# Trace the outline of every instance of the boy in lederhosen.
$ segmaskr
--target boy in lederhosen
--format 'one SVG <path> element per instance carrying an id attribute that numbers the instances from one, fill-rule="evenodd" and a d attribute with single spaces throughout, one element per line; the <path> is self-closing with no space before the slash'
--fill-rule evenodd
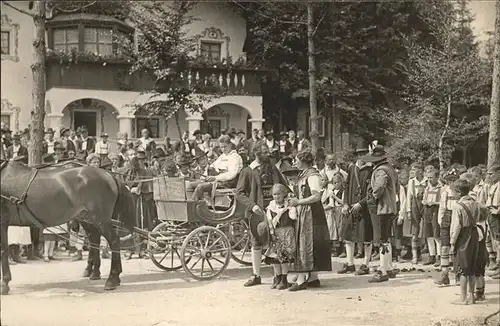
<path id="1" fill-rule="evenodd" d="M 451 184 L 458 179 L 458 172 L 455 168 L 451 168 L 443 177 L 444 184 L 441 190 L 440 203 L 438 211 L 438 223 L 440 227 L 440 233 L 441 250 L 440 255 L 441 275 L 440 279 L 435 282 L 438 285 L 446 286 L 450 284 L 449 276 L 450 256 L 450 229 L 452 208 L 459 198 L 451 189 Z"/>
<path id="2" fill-rule="evenodd" d="M 420 257 L 420 241 L 422 233 L 420 228 L 424 207 L 422 203 L 423 195 L 427 183 L 427 179 L 424 174 L 422 163 L 417 162 L 412 164 L 411 170 L 413 170 L 414 178 L 410 179 L 408 187 L 407 200 L 407 212 L 411 219 L 411 230 L 412 238 L 411 242 L 412 254 L 412 263 L 417 264 Z"/>
<path id="3" fill-rule="evenodd" d="M 423 265 L 431 265 L 436 264 L 436 253 L 440 254 L 441 246 L 439 238 L 439 225 L 437 220 L 440 200 L 441 186 L 439 183 L 439 172 L 434 169 L 427 172 L 428 183 L 424 191 L 422 202 L 424 206 L 422 238 L 427 240 L 427 244 L 429 252 L 429 259 Z"/>

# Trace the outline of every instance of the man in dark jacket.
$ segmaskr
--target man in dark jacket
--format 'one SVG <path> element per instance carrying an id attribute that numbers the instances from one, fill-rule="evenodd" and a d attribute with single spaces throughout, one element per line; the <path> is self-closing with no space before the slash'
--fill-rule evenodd
<path id="1" fill-rule="evenodd" d="M 265 215 L 264 210 L 272 199 L 271 189 L 273 185 L 279 183 L 286 185 L 288 184 L 282 175 L 274 165 L 270 164 L 270 151 L 268 147 L 265 143 L 259 143 L 253 148 L 253 152 L 255 159 L 249 165 L 241 170 L 235 192 L 237 200 L 246 207 L 246 211 L 250 214 L 250 219 L 257 221 L 255 224 L 259 224 L 257 220 L 265 220 Z M 260 269 L 262 258 L 262 245 L 252 233 L 252 259 L 253 275 L 244 285 L 247 287 L 261 284 Z"/>
<path id="2" fill-rule="evenodd" d="M 368 205 L 370 210 L 374 227 L 374 243 L 380 243 L 380 269 L 369 282 L 374 283 L 387 281 L 391 277 L 395 277 L 392 267 L 392 249 L 390 241 L 393 220 L 396 216 L 398 212 L 396 198 L 396 189 L 398 189 L 398 176 L 394 169 L 388 162 L 383 146 L 377 145 L 372 151 L 372 153 L 361 158 L 365 162 L 373 163 L 374 168 L 370 183 L 371 189 L 370 189 Z"/>
<path id="3" fill-rule="evenodd" d="M 18 133 L 13 136 L 13 143 L 7 150 L 7 157 L 10 159 L 20 159 L 18 160 L 26 159 L 27 161 L 28 155 L 28 149 L 24 146 L 21 143 L 21 137 Z"/>

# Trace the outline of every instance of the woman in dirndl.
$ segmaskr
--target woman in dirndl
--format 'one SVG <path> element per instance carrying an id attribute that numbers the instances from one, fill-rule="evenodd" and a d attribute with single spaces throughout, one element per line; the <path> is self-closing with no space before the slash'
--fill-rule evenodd
<path id="1" fill-rule="evenodd" d="M 297 207 L 297 220 L 295 224 L 296 242 L 296 252 L 293 270 L 297 275 L 297 281 L 288 289 L 291 291 L 298 291 L 306 289 L 308 287 L 319 287 L 320 283 L 317 272 L 322 271 L 332 271 L 331 256 L 331 249 L 329 232 L 324 210 L 321 201 L 321 178 L 319 172 L 313 167 L 314 157 L 311 150 L 307 149 L 298 153 L 296 157 L 298 168 L 302 170 L 299 176 L 296 192 L 297 198 L 293 198 L 289 200 L 289 205 L 293 207 Z"/>

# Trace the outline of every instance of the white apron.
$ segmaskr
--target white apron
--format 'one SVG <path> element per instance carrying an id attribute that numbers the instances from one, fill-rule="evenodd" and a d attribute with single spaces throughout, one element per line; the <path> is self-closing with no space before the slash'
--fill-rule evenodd
<path id="1" fill-rule="evenodd" d="M 31 238 L 30 227 L 10 226 L 9 225 L 8 232 L 8 244 L 11 245 L 30 245 L 31 243 Z"/>

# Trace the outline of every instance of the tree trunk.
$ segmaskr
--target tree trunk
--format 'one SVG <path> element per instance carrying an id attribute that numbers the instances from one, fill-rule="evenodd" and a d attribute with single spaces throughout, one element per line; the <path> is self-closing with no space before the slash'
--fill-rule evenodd
<path id="1" fill-rule="evenodd" d="M 446 123 L 445 125 L 439 141 L 438 148 L 438 157 L 439 161 L 440 171 L 444 171 L 445 165 L 444 155 L 443 152 L 444 140 L 449 129 L 450 122 L 451 116 L 451 110 L 452 100 L 451 95 L 448 96 L 447 105 L 447 112 Z"/>
<path id="2" fill-rule="evenodd" d="M 310 118 L 310 135 L 313 151 L 317 150 L 318 144 L 318 134 L 317 111 L 316 84 L 316 78 L 315 74 L 316 70 L 314 52 L 315 54 L 314 41 L 314 24 L 313 7 L 313 3 L 309 2 L 307 4 L 307 20 L 308 42 L 308 60 L 309 90 Z"/>
<path id="3" fill-rule="evenodd" d="M 491 166 L 495 164 L 500 164 L 500 3 L 496 2 L 496 9 L 495 31 L 494 40 L 494 64 L 492 80 L 492 92 L 490 108 L 489 127 L 488 154 L 488 166 Z"/>
<path id="4" fill-rule="evenodd" d="M 46 49 L 45 36 L 46 30 L 45 25 L 46 1 L 34 1 L 34 14 L 33 18 L 35 30 L 35 39 L 33 43 L 34 59 L 32 66 L 33 88 L 32 94 L 33 102 L 33 107 L 31 111 L 30 134 L 30 139 L 28 147 L 29 165 L 39 164 L 42 163 L 43 157 L 44 126 L 45 112 L 46 73 L 45 68 Z"/>

